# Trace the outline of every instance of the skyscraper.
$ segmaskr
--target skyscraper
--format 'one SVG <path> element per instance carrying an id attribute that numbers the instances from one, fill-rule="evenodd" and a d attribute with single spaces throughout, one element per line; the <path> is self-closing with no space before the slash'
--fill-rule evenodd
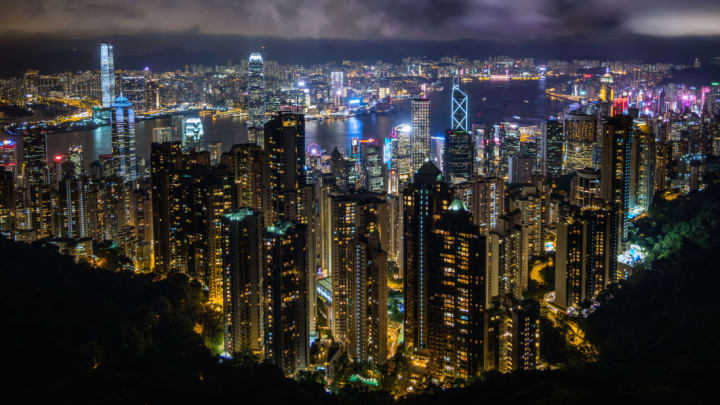
<path id="1" fill-rule="evenodd" d="M 412 164 L 412 173 L 415 173 L 430 157 L 430 101 L 425 98 L 416 98 L 411 101 L 412 126 L 413 134 L 411 144 L 411 148 L 412 156 L 411 160 Z"/>
<path id="2" fill-rule="evenodd" d="M 264 215 L 269 216 L 270 224 L 280 219 L 284 219 L 293 221 L 297 220 L 300 201 L 299 190 L 306 184 L 305 165 L 305 123 L 303 114 L 281 113 L 265 124 L 264 128 L 265 148 L 268 158 L 270 170 L 269 177 L 269 207 L 265 210 Z"/>
<path id="3" fill-rule="evenodd" d="M 102 108 L 110 108 L 115 100 L 115 80 L 114 65 L 113 46 L 106 42 L 101 42 L 100 47 L 101 83 L 101 88 Z"/>
<path id="4" fill-rule="evenodd" d="M 131 104 L 126 97 L 121 96 L 117 97 L 112 105 L 114 110 L 112 128 L 112 136 L 113 174 L 121 179 L 126 183 L 137 180 L 137 165 L 135 145 L 135 115 Z"/>
<path id="5" fill-rule="evenodd" d="M 486 296 L 487 306 L 493 297 L 509 295 L 519 299 L 523 297 L 523 293 L 528 289 L 529 240 L 528 229 L 522 225 L 522 214 L 518 209 L 508 214 L 499 217 L 496 228 L 489 234 L 489 260 L 486 284 L 487 291 Z"/>
<path id="6" fill-rule="evenodd" d="M 565 146 L 564 167 L 565 172 L 577 171 L 586 167 L 593 167 L 593 152 L 596 145 L 597 135 L 597 117 L 593 115 L 577 114 L 565 114 L 564 121 Z"/>
<path id="7" fill-rule="evenodd" d="M 183 119 L 182 132 L 182 145 L 184 153 L 193 150 L 199 152 L 207 150 L 202 122 L 199 117 L 187 117 Z"/>
<path id="8" fill-rule="evenodd" d="M 428 347 L 429 332 L 428 327 L 428 284 L 430 268 L 430 240 L 434 224 L 447 209 L 451 200 L 451 191 L 443 179 L 441 173 L 432 163 L 428 161 L 416 172 L 413 181 L 403 192 L 404 204 L 404 263 L 403 267 L 405 274 L 404 281 L 405 329 L 405 342 L 409 347 L 422 350 Z"/>
<path id="9" fill-rule="evenodd" d="M 517 370 L 529 371 L 536 370 L 540 365 L 540 315 L 539 306 L 536 301 L 519 299 L 509 296 L 503 296 L 493 299 L 490 307 L 486 309 L 486 323 L 484 341 L 484 367 L 486 371 L 496 370 L 502 373 L 507 373 Z"/>
<path id="10" fill-rule="evenodd" d="M 437 222 L 431 234 L 430 253 L 430 268 L 428 286 L 428 317 L 430 361 L 428 363 L 431 377 L 440 382 L 444 379 L 453 380 L 458 378 L 465 379 L 475 376 L 483 369 L 482 356 L 485 298 L 485 274 L 487 251 L 487 238 L 472 224 L 470 216 L 461 200 L 455 199 Z"/>
<path id="11" fill-rule="evenodd" d="M 262 56 L 258 53 L 252 53 L 249 58 L 248 69 L 248 142 L 252 143 L 256 143 L 264 148 L 263 127 L 265 120 L 265 111 L 264 66 Z"/>
<path id="12" fill-rule="evenodd" d="M 562 174 L 563 162 L 563 125 L 558 119 L 550 119 L 543 124 L 543 128 L 540 149 L 541 165 L 543 174 L 557 177 Z"/>
<path id="13" fill-rule="evenodd" d="M 262 214 L 249 208 L 243 208 L 222 216 L 223 298 L 223 307 L 225 326 L 225 351 L 232 354 L 245 350 L 258 354 L 262 353 L 264 332 L 263 323 L 263 277 L 264 261 L 262 237 L 263 223 Z"/>
<path id="14" fill-rule="evenodd" d="M 628 239 L 628 215 L 630 206 L 631 182 L 631 165 L 632 149 L 635 137 L 632 117 L 625 115 L 620 115 L 603 120 L 603 132 L 602 159 L 600 189 L 600 196 L 604 201 L 616 204 L 620 218 L 619 227 L 620 243 L 625 243 Z"/>
<path id="15" fill-rule="evenodd" d="M 468 120 L 468 98 L 467 94 L 460 90 L 459 83 L 459 79 L 457 76 L 453 79 L 453 83 L 451 99 L 451 123 L 450 127 L 451 131 L 462 131 L 467 132 L 469 131 Z"/>
<path id="16" fill-rule="evenodd" d="M 505 185 L 503 179 L 498 177 L 490 177 L 485 176 L 478 177 L 469 182 L 455 185 L 454 189 L 455 197 L 461 199 L 467 206 L 472 218 L 474 224 L 480 227 L 481 231 L 490 231 L 496 227 L 497 218 L 505 212 L 504 195 L 505 197 Z"/>
<path id="17" fill-rule="evenodd" d="M 263 320 L 266 360 L 282 369 L 286 375 L 296 375 L 297 371 L 304 370 L 309 364 L 309 312 L 307 272 L 306 226 L 281 219 L 272 226 L 264 228 L 263 237 L 265 266 L 263 283 L 266 307 Z"/>
<path id="18" fill-rule="evenodd" d="M 470 180 L 473 174 L 474 152 L 474 145 L 472 137 L 470 133 L 464 130 L 447 130 L 445 136 L 444 161 L 444 171 L 448 182 L 455 183 Z"/>
<path id="19" fill-rule="evenodd" d="M 555 276 L 556 304 L 562 308 L 579 307 L 585 300 L 594 300 L 605 287 L 618 281 L 617 269 L 618 239 L 618 212 L 615 204 L 604 203 L 600 200 L 595 200 L 592 204 L 582 209 L 572 206 L 566 209 L 557 225 L 557 242 Z"/>
<path id="20" fill-rule="evenodd" d="M 334 339 L 345 343 L 349 355 L 354 361 L 361 362 L 371 361 L 382 365 L 386 360 L 387 298 L 386 269 L 387 255 L 383 247 L 387 245 L 388 221 L 387 203 L 377 194 L 357 192 L 332 197 L 332 220 L 333 238 L 331 250 L 332 270 L 332 312 L 331 323 Z"/>

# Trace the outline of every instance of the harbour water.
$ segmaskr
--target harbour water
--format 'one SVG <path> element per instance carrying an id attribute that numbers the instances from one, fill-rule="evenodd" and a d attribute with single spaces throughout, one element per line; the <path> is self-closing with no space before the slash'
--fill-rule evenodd
<path id="1" fill-rule="evenodd" d="M 538 123 L 550 116 L 561 112 L 565 103 L 548 99 L 544 88 L 553 86 L 544 80 L 522 81 L 488 81 L 464 83 L 460 86 L 469 96 L 470 123 L 481 122 L 491 125 L 500 121 L 518 121 L 518 116 L 523 122 Z M 328 152 L 335 146 L 347 153 L 351 137 L 370 138 L 387 136 L 395 125 L 410 123 L 410 100 L 398 100 L 396 104 L 398 112 L 388 114 L 376 114 L 336 120 L 306 121 L 306 146 L 315 143 Z M 111 154 L 111 128 L 107 126 L 101 128 L 49 134 L 47 138 L 48 156 L 66 153 L 71 145 L 83 145 L 85 166 L 101 154 Z M 202 117 L 206 142 L 222 142 L 223 150 L 228 151 L 233 144 L 247 142 L 247 129 L 242 119 L 229 117 L 212 118 Z M 431 103 L 431 130 L 433 135 L 440 134 L 449 127 L 451 82 L 447 81 L 444 85 L 443 91 L 430 93 L 428 97 Z M 139 158 L 149 159 L 153 128 L 171 126 L 171 118 L 162 118 L 136 122 L 136 150 Z"/>

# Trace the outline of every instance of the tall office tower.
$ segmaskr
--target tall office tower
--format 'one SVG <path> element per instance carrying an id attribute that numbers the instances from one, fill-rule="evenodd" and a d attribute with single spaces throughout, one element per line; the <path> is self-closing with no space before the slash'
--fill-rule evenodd
<path id="1" fill-rule="evenodd" d="M 398 178 L 399 176 L 400 189 L 403 189 L 408 182 L 412 180 L 413 171 L 412 168 L 412 127 L 404 124 L 394 128 L 394 133 L 397 140 L 397 151 L 392 154 L 396 163 L 392 165 L 397 168 Z"/>
<path id="2" fill-rule="evenodd" d="M 378 193 L 382 193 L 386 192 L 385 178 L 386 170 L 386 166 L 383 161 L 383 146 L 379 139 L 361 140 L 360 148 L 363 171 L 363 175 L 364 181 L 363 188 L 371 192 Z"/>
<path id="3" fill-rule="evenodd" d="M 494 298 L 491 306 L 486 311 L 486 321 L 484 341 L 484 370 L 496 370 L 502 373 L 507 373 L 517 370 L 529 371 L 537 370 L 540 365 L 540 314 L 538 302 L 531 300 L 523 300 L 508 296 Z"/>
<path id="4" fill-rule="evenodd" d="M 486 305 L 494 297 L 502 295 L 511 295 L 519 300 L 528 287 L 528 273 L 529 253 L 528 232 L 527 228 L 522 226 L 521 212 L 517 210 L 498 218 L 496 228 L 489 233 L 489 262 L 486 283 Z"/>
<path id="5" fill-rule="evenodd" d="M 9 232 L 15 230 L 16 202 L 16 198 L 15 177 L 13 172 L 0 170 L 0 232 Z"/>
<path id="6" fill-rule="evenodd" d="M 526 231 L 529 257 L 542 255 L 544 252 L 544 243 L 546 233 L 545 224 L 543 220 L 543 212 L 545 201 L 544 194 L 533 185 L 528 185 L 514 193 L 509 199 L 509 211 L 512 212 L 516 210 L 520 211 L 520 223 Z"/>
<path id="7" fill-rule="evenodd" d="M 265 148 L 268 157 L 270 170 L 269 175 L 269 207 L 265 210 L 264 215 L 268 216 L 272 223 L 279 219 L 296 220 L 298 215 L 299 191 L 306 183 L 305 168 L 305 129 L 304 114 L 281 113 L 266 123 L 264 128 Z"/>
<path id="8" fill-rule="evenodd" d="M 460 90 L 459 83 L 459 78 L 456 76 L 453 81 L 451 100 L 451 120 L 450 131 L 460 131 L 467 132 L 469 131 L 468 120 L 468 98 L 467 94 Z"/>
<path id="9" fill-rule="evenodd" d="M 573 171 L 577 171 L 586 167 L 593 167 L 593 151 L 596 145 L 597 139 L 597 117 L 593 115 L 577 114 L 565 114 L 564 118 L 563 129 L 565 141 L 565 151 L 563 171 L 566 173 Z"/>
<path id="10" fill-rule="evenodd" d="M 115 80 L 114 65 L 113 46 L 106 42 L 101 42 L 100 47 L 101 83 L 102 108 L 110 108 L 115 100 Z"/>
<path id="11" fill-rule="evenodd" d="M 474 145 L 472 137 L 469 132 L 462 130 L 448 130 L 445 135 L 444 162 L 444 169 L 446 180 L 451 183 L 456 183 L 470 180 L 474 172 L 473 166 L 474 160 Z"/>
<path id="12" fill-rule="evenodd" d="M 431 235 L 434 224 L 447 209 L 451 200 L 451 191 L 448 186 L 443 180 L 441 172 L 430 162 L 426 162 L 415 174 L 412 184 L 408 185 L 403 193 L 404 205 L 403 219 L 404 225 L 404 262 L 403 267 L 404 271 L 405 341 L 407 346 L 417 350 L 423 350 L 428 348 L 429 333 L 428 326 L 428 287 L 429 273 L 431 272 L 429 252 Z"/>
<path id="13" fill-rule="evenodd" d="M 631 185 L 630 206 L 630 210 L 644 212 L 648 210 L 651 203 L 654 192 L 655 158 L 655 140 L 650 125 L 644 120 L 635 122 L 634 127 L 635 138 L 631 148 L 631 168 L 630 181 Z"/>
<path id="14" fill-rule="evenodd" d="M 248 207 L 258 211 L 264 211 L 269 205 L 269 166 L 267 156 L 258 144 L 239 144 L 232 147 L 231 151 L 222 155 L 221 162 L 224 166 L 229 167 L 234 174 L 235 188 L 236 195 L 234 205 L 239 208 Z M 271 225 L 265 218 L 265 226 Z"/>
<path id="15" fill-rule="evenodd" d="M 264 69 L 262 56 L 258 53 L 252 53 L 249 58 L 248 67 L 248 130 L 248 142 L 257 144 L 263 149 L 265 141 L 263 129 L 265 122 L 265 115 L 266 111 L 265 106 Z"/>
<path id="16" fill-rule="evenodd" d="M 37 182 L 48 182 L 48 161 L 46 151 L 46 135 L 43 130 L 40 134 L 27 131 L 22 135 L 23 151 L 23 160 L 21 174 L 23 178 L 23 182 L 25 186 L 29 186 Z"/>
<path id="17" fill-rule="evenodd" d="M 413 174 L 424 165 L 425 161 L 430 158 L 430 100 L 423 98 L 419 98 L 411 100 L 412 128 L 413 133 L 411 143 L 411 150 L 412 154 L 411 159 L 411 169 Z"/>
<path id="18" fill-rule="evenodd" d="M 526 155 L 515 155 L 508 158 L 508 171 L 507 176 L 509 184 L 526 184 L 530 182 L 532 177 L 533 167 L 535 159 L 533 157 Z"/>
<path id="19" fill-rule="evenodd" d="M 207 150 L 204 134 L 203 125 L 201 119 L 198 117 L 187 117 L 183 119 L 182 128 L 182 146 L 183 152 L 188 152 L 192 151 L 201 152 Z"/>
<path id="20" fill-rule="evenodd" d="M 231 354 L 243 351 L 251 351 L 257 355 L 262 352 L 264 335 L 263 320 L 263 273 L 265 259 L 263 251 L 263 223 L 262 214 L 249 208 L 242 208 L 222 216 L 223 300 L 223 308 L 225 328 L 224 350 Z"/>
<path id="21" fill-rule="evenodd" d="M 73 177 L 67 177 L 60 182 L 59 193 L 60 191 L 60 206 L 62 210 L 62 223 L 63 235 L 68 238 L 83 238 L 89 236 L 89 228 L 88 199 L 89 190 L 87 178 Z"/>
<path id="22" fill-rule="evenodd" d="M 594 200 L 600 198 L 600 170 L 588 168 L 577 171 L 577 176 L 571 180 L 571 203 L 581 208 L 583 208 L 593 203 Z"/>
<path id="23" fill-rule="evenodd" d="M 135 115 L 131 104 L 124 96 L 118 96 L 112 105 L 114 110 L 112 128 L 112 143 L 113 169 L 114 175 L 120 178 L 126 183 L 135 181 L 137 178 L 137 165 L 135 145 Z"/>
<path id="24" fill-rule="evenodd" d="M 554 117 L 543 123 L 542 134 L 540 148 L 541 169 L 543 175 L 548 176 L 558 177 L 562 174 L 563 162 L 563 124 Z"/>
<path id="25" fill-rule="evenodd" d="M 306 258 L 306 226 L 282 220 L 273 225 L 265 228 L 263 233 L 265 262 L 264 279 L 265 310 L 264 319 L 265 359 L 283 370 L 286 375 L 291 376 L 307 368 L 310 362 L 309 349 L 308 289 Z"/>
<path id="26" fill-rule="evenodd" d="M 342 153 L 338 150 L 336 146 L 331 153 L 330 158 L 330 172 L 334 178 L 335 184 L 338 188 L 342 190 L 347 189 L 348 167 L 348 161 Z"/>
<path id="27" fill-rule="evenodd" d="M 461 200 L 455 199 L 436 224 L 431 234 L 430 253 L 430 268 L 428 284 L 428 321 L 429 335 L 428 343 L 430 355 L 429 367 L 431 378 L 440 382 L 444 380 L 467 379 L 476 375 L 482 370 L 483 340 L 485 297 L 485 274 L 487 251 L 487 238 L 473 225 L 469 214 Z"/>
<path id="28" fill-rule="evenodd" d="M 615 204 L 604 203 L 600 200 L 595 200 L 591 205 L 582 209 L 572 206 L 563 213 L 557 227 L 557 239 L 555 276 L 556 304 L 562 308 L 578 308 L 583 302 L 594 300 L 605 287 L 618 281 L 617 266 L 618 244 L 618 212 Z"/>
<path id="29" fill-rule="evenodd" d="M 628 216 L 630 205 L 630 196 L 631 184 L 630 180 L 632 148 L 634 141 L 633 119 L 626 115 L 619 115 L 603 121 L 603 138 L 600 195 L 603 200 L 617 205 L 620 218 L 619 227 L 620 244 L 624 245 L 628 240 Z"/>
<path id="30" fill-rule="evenodd" d="M 612 103 L 614 99 L 613 78 L 608 69 L 608 71 L 604 74 L 603 74 L 600 80 L 601 85 L 599 97 L 601 101 L 605 102 Z"/>
<path id="31" fill-rule="evenodd" d="M 371 361 L 377 364 L 383 364 L 386 359 L 386 342 L 387 312 L 384 308 L 387 304 L 386 266 L 387 254 L 382 248 L 387 245 L 388 221 L 387 203 L 378 194 L 356 193 L 332 196 L 332 227 L 333 231 L 332 258 L 332 310 L 331 325 L 334 337 L 348 348 L 348 354 L 355 362 L 364 362 Z"/>
<path id="32" fill-rule="evenodd" d="M 655 149 L 654 192 L 666 190 L 669 186 L 670 182 L 670 176 L 669 171 L 672 160 L 672 147 L 670 143 L 666 141 L 661 141 L 656 144 Z"/>

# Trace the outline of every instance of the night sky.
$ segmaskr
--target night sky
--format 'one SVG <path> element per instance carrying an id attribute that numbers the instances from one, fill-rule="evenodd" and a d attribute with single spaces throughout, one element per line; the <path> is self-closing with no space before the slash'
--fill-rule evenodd
<path id="1" fill-rule="evenodd" d="M 435 49 L 461 52 L 465 56 L 485 56 L 507 50 L 506 54 L 547 53 L 549 57 L 571 57 L 594 56 L 626 58 L 630 56 L 659 60 L 668 60 L 679 55 L 681 62 L 693 55 L 708 57 L 720 52 L 720 0 L 366 0 L 24 0 L 0 0 L 0 50 L 32 44 L 41 46 L 18 56 L 17 65 L 33 60 L 33 55 L 76 48 L 85 53 L 88 44 L 107 38 L 117 43 L 116 52 L 129 66 L 136 62 L 131 57 L 176 48 L 191 52 L 211 52 L 210 58 L 220 58 L 264 45 L 277 60 L 309 62 L 307 52 L 313 51 L 313 57 L 382 58 L 388 49 L 386 59 L 396 58 L 401 48 L 409 49 L 408 55 L 434 54 Z M 292 55 L 298 43 L 307 48 L 302 55 Z M 316 48 L 326 51 L 328 55 L 317 55 Z"/>

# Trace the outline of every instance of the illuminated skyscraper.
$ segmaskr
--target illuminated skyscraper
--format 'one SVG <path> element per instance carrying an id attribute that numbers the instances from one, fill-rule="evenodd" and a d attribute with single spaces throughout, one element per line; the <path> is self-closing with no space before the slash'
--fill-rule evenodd
<path id="1" fill-rule="evenodd" d="M 405 344 L 409 347 L 420 350 L 427 349 L 429 336 L 428 323 L 428 288 L 429 272 L 433 270 L 430 266 L 430 241 L 434 223 L 440 218 L 450 204 L 451 196 L 451 191 L 443 179 L 441 173 L 432 163 L 428 161 L 416 172 L 413 181 L 403 192 L 404 204 L 404 263 L 403 268 L 404 272 L 405 338 Z"/>
<path id="2" fill-rule="evenodd" d="M 101 42 L 100 47 L 101 83 L 102 108 L 107 108 L 111 107 L 115 99 L 115 80 L 114 65 L 113 46 L 106 42 Z"/>
<path id="3" fill-rule="evenodd" d="M 571 181 L 571 203 L 581 208 L 583 208 L 593 203 L 594 200 L 600 197 L 600 170 L 589 168 L 578 170 L 576 178 L 575 176 Z"/>
<path id="4" fill-rule="evenodd" d="M 564 121 L 565 146 L 564 167 L 564 172 L 568 172 L 577 171 L 587 167 L 593 167 L 593 151 L 596 146 L 597 134 L 597 117 L 593 115 L 577 114 L 565 114 Z"/>
<path id="5" fill-rule="evenodd" d="M 252 143 L 256 143 L 262 147 L 264 147 L 263 127 L 265 122 L 265 111 L 264 66 L 262 56 L 258 53 L 252 53 L 249 58 L 248 69 L 248 142 Z"/>
<path id="6" fill-rule="evenodd" d="M 225 321 L 225 351 L 232 354 L 245 350 L 249 350 L 257 354 L 261 353 L 263 346 L 263 276 L 264 260 L 262 238 L 263 221 L 261 213 L 248 208 L 243 208 L 222 216 L 223 231 L 222 235 L 223 279 L 223 309 Z"/>
<path id="7" fill-rule="evenodd" d="M 528 288 L 528 280 L 529 246 L 528 229 L 522 225 L 522 214 L 518 209 L 508 214 L 499 217 L 496 228 L 489 233 L 489 262 L 486 283 L 487 290 L 486 299 L 488 304 L 492 297 L 510 295 L 519 299 Z"/>
<path id="8" fill-rule="evenodd" d="M 503 296 L 494 298 L 491 304 L 486 310 L 486 321 L 484 341 L 484 367 L 485 371 L 496 370 L 502 373 L 507 373 L 517 370 L 529 371 L 536 370 L 540 365 L 540 315 L 539 306 L 536 301 L 519 299 L 509 296 Z"/>
<path id="9" fill-rule="evenodd" d="M 263 284 L 265 308 L 263 321 L 265 348 L 265 359 L 283 370 L 286 375 L 292 376 L 309 365 L 309 312 L 307 272 L 306 226 L 288 221 L 282 220 L 271 226 L 265 228 L 263 233 L 264 257 L 264 277 Z"/>
<path id="10" fill-rule="evenodd" d="M 332 292 L 331 326 L 335 339 L 344 343 L 348 349 L 348 354 L 354 361 L 361 362 L 371 361 L 382 365 L 386 360 L 387 301 L 387 284 L 386 272 L 387 254 L 383 247 L 387 245 L 388 229 L 388 205 L 378 194 L 366 193 L 352 193 L 332 197 Z"/>
<path id="11" fill-rule="evenodd" d="M 505 192 L 503 179 L 498 177 L 478 177 L 469 182 L 459 184 L 454 187 L 455 196 L 463 201 L 467 206 L 475 225 L 479 226 L 480 230 L 486 232 L 495 229 L 497 218 L 505 212 L 504 203 L 504 198 Z"/>
<path id="12" fill-rule="evenodd" d="M 431 234 L 430 253 L 430 268 L 428 286 L 428 318 L 430 359 L 428 365 L 432 378 L 440 383 L 444 380 L 465 379 L 475 376 L 482 370 L 482 354 L 485 299 L 485 274 L 487 251 L 487 238 L 473 225 L 469 214 L 460 200 L 455 199 L 437 222 Z"/>
<path id="13" fill-rule="evenodd" d="M 412 156 L 411 160 L 412 164 L 412 173 L 415 173 L 430 157 L 430 100 L 423 98 L 412 99 L 411 105 L 412 123 L 413 137 L 412 135 L 411 148 Z"/>
<path id="14" fill-rule="evenodd" d="M 646 212 L 651 204 L 654 191 L 655 161 L 656 152 L 655 149 L 655 139 L 650 125 L 645 120 L 636 120 L 634 124 L 634 129 L 635 137 L 632 145 L 631 172 L 630 180 L 631 184 L 630 209 L 636 211 Z"/>
<path id="15" fill-rule="evenodd" d="M 444 170 L 447 181 L 454 183 L 470 180 L 473 174 L 474 152 L 474 145 L 472 137 L 470 133 L 464 130 L 448 130 L 445 135 L 444 156 L 443 162 L 444 164 Z"/>
<path id="16" fill-rule="evenodd" d="M 468 98 L 467 94 L 460 90 L 458 78 L 456 76 L 453 81 L 451 100 L 451 122 L 450 129 L 453 131 L 461 131 L 468 132 Z"/>
<path id="17" fill-rule="evenodd" d="M 412 127 L 406 124 L 402 124 L 394 128 L 394 135 L 397 140 L 397 149 L 393 155 L 393 159 L 396 163 L 393 162 L 392 166 L 397 169 L 401 189 L 408 182 L 412 180 Z"/>
<path id="18" fill-rule="evenodd" d="M 557 177 L 562 174 L 563 160 L 563 123 L 556 119 L 550 119 L 543 124 L 543 129 L 539 154 L 540 155 L 542 171 L 543 174 Z"/>
<path id="19" fill-rule="evenodd" d="M 184 153 L 193 150 L 197 152 L 201 152 L 206 150 L 204 133 L 202 121 L 199 117 L 188 117 L 183 120 L 182 131 L 182 145 Z"/>
<path id="20" fill-rule="evenodd" d="M 620 218 L 619 225 L 620 244 L 624 244 L 628 239 L 628 215 L 630 206 L 631 184 L 631 164 L 632 150 L 635 137 L 632 117 L 625 115 L 619 115 L 608 119 L 603 122 L 603 135 L 602 158 L 600 189 L 600 196 L 605 202 L 616 203 Z"/>
<path id="21" fill-rule="evenodd" d="M 592 204 L 582 209 L 571 205 L 563 215 L 557 225 L 557 240 L 555 278 L 556 304 L 562 308 L 579 307 L 585 300 L 593 300 L 610 284 L 618 281 L 617 269 L 618 241 L 618 213 L 615 204 L 606 204 L 596 199 Z"/>
<path id="22" fill-rule="evenodd" d="M 269 178 L 269 166 L 267 160 L 267 156 L 257 144 L 240 144 L 234 145 L 231 151 L 222 155 L 221 162 L 225 166 L 229 167 L 234 175 L 235 183 L 235 192 L 234 205 L 238 207 L 248 207 L 258 211 L 262 211 L 269 206 L 268 198 Z M 269 221 L 265 220 L 265 226 L 270 226 Z"/>
<path id="23" fill-rule="evenodd" d="M 135 145 L 135 115 L 131 104 L 126 98 L 122 96 L 117 97 L 112 105 L 114 112 L 112 126 L 112 138 L 113 170 L 114 175 L 120 177 L 125 183 L 137 180 L 137 165 Z"/>
<path id="24" fill-rule="evenodd" d="M 305 165 L 305 126 L 304 115 L 300 114 L 281 113 L 265 124 L 264 130 L 265 148 L 268 157 L 270 170 L 269 183 L 269 207 L 265 210 L 264 215 L 269 216 L 270 223 L 283 219 L 295 221 L 298 215 L 300 200 L 300 189 L 306 184 Z"/>

